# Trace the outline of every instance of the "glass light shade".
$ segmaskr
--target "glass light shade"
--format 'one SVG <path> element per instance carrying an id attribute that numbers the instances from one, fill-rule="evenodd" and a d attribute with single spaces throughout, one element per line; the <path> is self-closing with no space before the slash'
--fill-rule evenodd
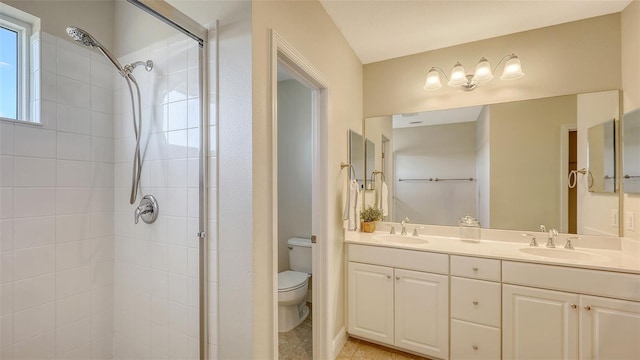
<path id="1" fill-rule="evenodd" d="M 450 79 L 448 83 L 448 86 L 453 87 L 457 87 L 462 85 L 466 83 L 467 82 L 466 73 L 461 63 L 457 62 L 454 66 L 451 73 Z"/>
<path id="2" fill-rule="evenodd" d="M 521 63 L 517 56 L 513 55 L 505 64 L 503 73 L 501 77 L 502 80 L 511 80 L 520 78 L 524 76 L 524 73 L 522 72 Z"/>
<path id="3" fill-rule="evenodd" d="M 442 86 L 440 79 L 440 75 L 436 69 L 432 68 L 428 73 L 426 79 L 426 81 L 424 87 L 425 90 L 436 90 L 441 88 Z"/>
<path id="4" fill-rule="evenodd" d="M 482 57 L 478 63 L 476 67 L 475 73 L 473 79 L 477 83 L 489 81 L 493 79 L 493 75 L 491 70 L 491 66 L 486 58 Z"/>

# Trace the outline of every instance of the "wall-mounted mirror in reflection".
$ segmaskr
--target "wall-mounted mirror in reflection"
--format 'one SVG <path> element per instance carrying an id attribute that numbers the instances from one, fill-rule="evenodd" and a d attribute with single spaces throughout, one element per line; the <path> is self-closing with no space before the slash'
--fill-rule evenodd
<path id="1" fill-rule="evenodd" d="M 607 192 L 615 192 L 615 120 L 610 120 L 598 125 L 588 128 L 588 150 L 587 154 L 588 164 L 588 174 L 590 183 L 587 189 L 591 192 L 598 192 L 602 193 Z"/>
<path id="2" fill-rule="evenodd" d="M 354 177 L 353 173 L 355 173 L 356 179 L 361 189 L 364 185 L 365 162 L 365 158 L 363 138 L 362 135 L 352 130 L 349 130 L 349 161 L 353 168 L 353 172 L 349 174 Z"/>
<path id="3" fill-rule="evenodd" d="M 413 223 L 444 225 L 456 225 L 459 218 L 469 214 L 479 219 L 482 227 L 487 228 L 537 231 L 541 224 L 563 232 L 596 235 L 618 235 L 618 225 L 611 221 L 611 214 L 619 210 L 618 193 L 590 193 L 588 177 L 576 171 L 570 188 L 569 175 L 572 170 L 587 169 L 587 130 L 607 118 L 618 118 L 618 91 L 606 91 L 454 109 L 368 118 L 365 122 L 365 133 L 378 147 L 385 146 L 389 148 L 384 158 L 381 151 L 376 154 L 375 169 L 384 169 L 389 193 L 387 220 L 396 222 L 408 216 Z M 365 203 L 380 206 L 380 196 L 374 192 L 365 194 Z"/>
<path id="4" fill-rule="evenodd" d="M 375 156 L 376 152 L 375 147 L 375 143 L 371 140 L 367 138 L 365 141 L 365 156 L 366 160 L 365 163 L 365 175 L 366 189 L 374 189 L 374 186 L 372 176 L 372 172 L 376 170 L 375 167 Z"/>
<path id="5" fill-rule="evenodd" d="M 623 171 L 623 188 L 625 193 L 640 193 L 640 108 L 623 115 L 622 125 Z"/>

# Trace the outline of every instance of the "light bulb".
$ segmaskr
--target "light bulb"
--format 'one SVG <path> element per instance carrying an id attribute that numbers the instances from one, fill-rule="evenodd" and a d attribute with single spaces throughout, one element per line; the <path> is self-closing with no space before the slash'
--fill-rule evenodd
<path id="1" fill-rule="evenodd" d="M 435 68 L 431 68 L 428 73 L 426 79 L 426 81 L 424 87 L 425 90 L 436 90 L 441 88 L 442 86 L 440 79 L 439 73 L 438 72 Z"/>
<path id="2" fill-rule="evenodd" d="M 448 83 L 448 86 L 453 87 L 457 87 L 462 85 L 466 83 L 467 82 L 466 73 L 461 63 L 457 62 L 454 66 L 451 73 L 450 79 Z"/>
<path id="3" fill-rule="evenodd" d="M 476 67 L 475 74 L 474 73 L 473 81 L 480 83 L 480 82 L 484 82 L 492 80 L 494 76 L 493 75 L 491 70 L 491 66 L 486 58 L 482 57 L 478 63 Z"/>
<path id="4" fill-rule="evenodd" d="M 517 56 L 512 54 L 509 60 L 505 64 L 503 73 L 501 77 L 502 80 L 511 80 L 520 78 L 524 76 L 524 73 L 522 72 L 521 63 Z"/>

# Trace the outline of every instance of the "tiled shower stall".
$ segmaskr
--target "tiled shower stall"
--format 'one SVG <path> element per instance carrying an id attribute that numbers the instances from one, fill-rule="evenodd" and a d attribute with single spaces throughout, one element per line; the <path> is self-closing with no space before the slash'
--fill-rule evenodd
<path id="1" fill-rule="evenodd" d="M 144 162 L 139 194 L 135 205 L 129 205 L 133 152 L 135 145 L 130 96 L 124 80 L 102 54 L 71 41 L 42 32 L 34 36 L 32 45 L 40 59 L 32 69 L 32 76 L 41 80 L 33 100 L 38 107 L 40 124 L 0 120 L 0 359 L 42 358 L 111 359 L 195 359 L 199 357 L 199 262 L 198 224 L 200 131 L 209 131 L 210 138 L 207 156 L 209 167 L 209 284 L 210 354 L 215 359 L 216 349 L 216 168 L 216 28 L 211 25 L 209 35 L 210 120 L 207 128 L 200 130 L 198 88 L 198 45 L 184 35 L 175 35 L 120 57 L 121 64 L 151 59 L 155 67 L 148 73 L 141 66 L 134 70 L 142 95 L 142 149 Z M 160 204 L 159 218 L 154 224 L 134 223 L 134 211 L 142 195 L 153 194 Z"/>

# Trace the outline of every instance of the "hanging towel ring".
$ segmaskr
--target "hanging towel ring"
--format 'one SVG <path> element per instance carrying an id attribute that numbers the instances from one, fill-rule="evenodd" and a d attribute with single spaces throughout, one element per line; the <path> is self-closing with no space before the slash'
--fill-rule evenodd
<path id="1" fill-rule="evenodd" d="M 577 184 L 577 175 L 578 173 L 584 175 L 588 174 L 588 188 L 591 189 L 594 181 L 592 173 L 585 168 L 583 168 L 579 170 L 571 170 L 568 177 L 568 187 L 571 188 L 575 188 Z"/>
<path id="2" fill-rule="evenodd" d="M 348 167 L 350 168 L 350 172 L 349 176 L 350 176 L 350 180 L 355 179 L 356 179 L 356 173 L 354 168 L 353 165 L 342 162 L 341 161 L 340 168 L 343 169 L 346 167 Z M 352 174 L 353 176 L 352 178 L 351 176 Z"/>

